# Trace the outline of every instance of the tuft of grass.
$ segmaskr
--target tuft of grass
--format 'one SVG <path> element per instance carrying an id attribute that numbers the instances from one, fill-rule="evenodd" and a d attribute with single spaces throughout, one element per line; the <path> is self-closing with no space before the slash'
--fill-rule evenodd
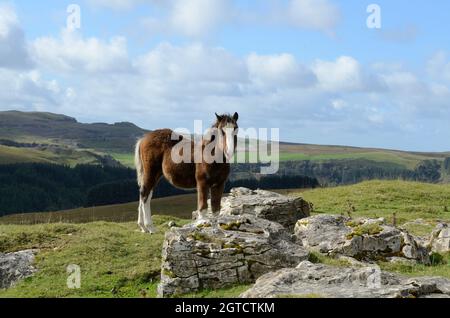
<path id="1" fill-rule="evenodd" d="M 432 254 L 432 264 L 433 265 L 429 266 L 418 264 L 392 263 L 384 262 L 379 263 L 382 270 L 394 272 L 408 276 L 412 277 L 425 276 L 439 276 L 444 277 L 450 279 L 450 253 L 442 255 L 438 254 Z"/>
<path id="2" fill-rule="evenodd" d="M 344 259 L 338 259 L 328 256 L 325 255 L 318 252 L 310 252 L 308 257 L 308 261 L 315 264 L 323 264 L 332 266 L 343 267 L 347 267 L 352 265 L 349 262 Z"/>

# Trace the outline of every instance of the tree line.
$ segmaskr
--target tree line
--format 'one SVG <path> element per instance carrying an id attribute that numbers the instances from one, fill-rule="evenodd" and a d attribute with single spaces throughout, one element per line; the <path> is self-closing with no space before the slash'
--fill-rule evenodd
<path id="1" fill-rule="evenodd" d="M 81 207 L 87 207 L 118 204 L 137 201 L 139 197 L 135 171 L 129 168 L 87 165 L 79 165 L 73 168 L 54 164 L 32 163 L 20 163 L 22 164 L 0 165 L 0 216 L 17 213 L 56 211 Z M 253 178 L 234 180 L 229 181 L 226 187 L 227 192 L 234 187 L 240 187 L 270 189 L 312 188 L 319 186 L 319 182 L 315 178 L 299 175 L 294 176 L 266 176 L 257 179 Z M 173 187 L 163 179 L 153 193 L 155 198 L 189 193 Z"/>
<path id="2" fill-rule="evenodd" d="M 296 161 L 280 162 L 279 175 L 301 175 L 311 177 L 317 179 L 322 186 L 328 186 L 347 185 L 375 179 L 386 180 L 402 180 L 435 183 L 441 181 L 444 171 L 450 172 L 450 157 L 442 162 L 435 160 L 426 160 L 421 162 L 413 169 L 409 169 L 404 166 L 398 164 L 386 162 L 378 162 L 365 159 L 349 159 L 326 161 Z M 235 177 L 240 177 L 245 178 L 260 171 L 260 165 L 252 164 L 234 165 L 233 173 Z"/>

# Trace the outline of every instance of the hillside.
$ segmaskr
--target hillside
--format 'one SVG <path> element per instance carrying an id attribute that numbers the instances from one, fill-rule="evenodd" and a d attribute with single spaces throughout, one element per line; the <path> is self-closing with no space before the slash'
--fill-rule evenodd
<path id="1" fill-rule="evenodd" d="M 146 131 L 130 123 L 122 123 L 108 124 L 102 123 L 86 124 L 80 123 L 75 119 L 67 116 L 55 114 L 35 112 L 29 113 L 14 111 L 8 111 L 6 112 L 0 112 L 0 138 L 13 140 L 20 142 L 34 142 L 43 144 L 47 143 L 52 144 L 61 144 L 83 149 L 93 149 L 106 152 L 130 152 L 138 137 L 142 136 Z"/>
<path id="2" fill-rule="evenodd" d="M 0 146 L 3 139 L 23 143 L 29 143 L 24 147 L 27 151 L 17 150 L 18 147 L 0 147 L 0 162 L 16 160 L 23 162 L 34 160 L 39 162 L 48 161 L 54 162 L 63 160 L 75 162 L 89 160 L 84 153 L 78 154 L 60 152 L 58 159 L 47 151 L 42 149 L 41 145 L 57 145 L 73 151 L 80 150 L 90 151 L 99 154 L 107 154 L 111 155 L 125 165 L 130 167 L 133 165 L 132 154 L 133 147 L 138 137 L 143 136 L 147 131 L 131 123 L 120 123 L 110 124 L 100 123 L 88 124 L 80 123 L 75 119 L 64 115 L 36 112 L 5 111 L 0 113 Z M 301 161 L 305 160 L 320 161 L 328 161 L 350 159 L 366 159 L 378 162 L 387 162 L 397 164 L 412 170 L 420 161 L 435 159 L 441 161 L 450 155 L 450 153 L 420 153 L 381 149 L 362 148 L 343 146 L 315 145 L 286 143 L 280 143 L 281 161 Z M 83 159 L 73 158 L 64 159 L 66 157 L 77 157 L 77 155 Z M 32 147 L 34 151 L 28 151 Z M 34 142 L 36 146 L 31 146 Z"/>
<path id="3" fill-rule="evenodd" d="M 143 235 L 137 231 L 135 222 L 113 223 L 97 221 L 90 223 L 70 224 L 57 222 L 34 225 L 0 225 L 0 252 L 9 252 L 38 247 L 41 251 L 36 258 L 36 264 L 40 271 L 33 277 L 6 291 L 0 291 L 0 297 L 155 297 L 160 270 L 160 257 L 162 241 L 169 221 L 176 221 L 179 226 L 190 221 L 172 216 L 156 216 L 154 221 L 160 232 L 154 236 Z M 450 186 L 402 182 L 371 181 L 352 186 L 329 189 L 320 189 L 302 192 L 303 197 L 313 202 L 317 213 L 345 213 L 347 200 L 351 201 L 356 209 L 352 217 L 365 216 L 385 216 L 389 221 L 393 211 L 398 212 L 400 225 L 409 222 L 406 226 L 413 234 L 426 235 L 432 229 L 437 219 L 450 221 L 450 214 L 444 210 L 444 204 L 450 204 Z M 410 276 L 435 275 L 450 277 L 449 265 L 450 257 L 446 254 L 445 261 L 432 266 L 379 264 L 384 270 L 399 272 Z M 78 290 L 67 289 L 65 285 L 67 277 L 65 267 L 69 264 L 78 264 L 82 270 L 82 288 Z M 178 206 L 176 211 L 191 210 L 191 200 L 187 197 L 165 198 L 161 206 L 154 205 L 156 214 L 163 210 L 169 211 L 172 206 Z M 235 297 L 250 286 L 237 286 L 229 289 L 211 292 L 206 291 L 190 296 L 207 297 Z M 89 219 L 91 211 L 87 209 L 76 213 L 70 212 L 63 222 L 80 221 L 80 215 L 85 214 L 85 219 Z M 318 255 L 311 255 L 315 262 L 343 266 L 343 262 Z M 122 218 L 121 208 L 105 207 L 103 213 L 110 209 L 112 215 L 118 214 Z M 410 222 L 418 218 L 424 219 L 422 226 Z M 124 209 L 134 214 L 135 204 Z M 298 191 L 290 190 L 292 194 L 298 195 Z"/>
<path id="4" fill-rule="evenodd" d="M 49 113 L 33 112 L 29 113 L 14 111 L 0 112 L 0 163 L 35 162 L 40 162 L 75 165 L 87 163 L 98 164 L 107 155 L 115 153 L 131 153 L 137 138 L 143 135 L 146 131 L 130 123 L 120 123 L 110 124 L 100 123 L 88 124 L 80 123 L 75 119 L 67 116 Z"/>

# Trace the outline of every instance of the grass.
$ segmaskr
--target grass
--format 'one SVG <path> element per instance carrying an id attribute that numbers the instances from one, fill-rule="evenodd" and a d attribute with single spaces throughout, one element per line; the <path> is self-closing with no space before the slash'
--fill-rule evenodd
<path id="1" fill-rule="evenodd" d="M 11 252 L 28 248 L 41 249 L 36 259 L 36 265 L 39 270 L 34 276 L 23 281 L 15 287 L 5 291 L 0 291 L 0 297 L 133 297 L 156 297 L 157 280 L 160 274 L 161 248 L 168 221 L 175 220 L 180 226 L 188 221 L 170 217 L 156 216 L 154 220 L 160 234 L 149 236 L 136 231 L 137 227 L 135 223 L 115 223 L 97 222 L 80 225 L 70 224 L 50 224 L 29 226 L 7 225 L 0 225 L 0 252 Z M 81 267 L 81 289 L 68 289 L 66 283 L 68 276 L 66 269 L 69 264 L 75 264 Z"/>
<path id="2" fill-rule="evenodd" d="M 443 160 L 446 155 L 437 153 L 433 154 L 404 152 L 391 150 L 371 149 L 332 146 L 300 145 L 288 145 L 280 144 L 280 161 L 326 161 L 350 159 L 365 159 L 377 162 L 385 162 L 399 165 L 409 169 L 414 169 L 420 161 L 433 159 Z M 110 155 L 127 167 L 134 168 L 134 155 L 131 153 L 110 153 Z M 248 151 L 245 158 L 249 159 L 249 153 Z"/>
<path id="3" fill-rule="evenodd" d="M 365 159 L 377 162 L 387 162 L 400 165 L 413 170 L 420 161 L 430 159 L 435 159 L 434 157 L 422 155 L 418 155 L 406 153 L 386 151 L 380 151 L 376 151 L 337 153 L 312 154 L 298 153 L 280 153 L 280 161 L 301 161 L 305 160 L 316 161 L 328 161 L 332 160 L 355 159 Z"/>
<path id="4" fill-rule="evenodd" d="M 9 215 L 0 218 L 0 224 L 17 224 L 21 225 L 34 224 L 57 223 L 83 223 L 99 221 L 118 222 L 131 222 L 137 220 L 138 201 L 133 203 L 87 208 L 82 208 L 64 211 L 40 213 L 33 213 Z M 184 219 L 190 219 L 196 207 L 196 194 L 188 194 L 171 197 L 156 199 L 152 200 L 152 209 L 159 215 L 166 215 Z"/>
<path id="5" fill-rule="evenodd" d="M 412 265 L 397 263 L 379 263 L 382 270 L 399 273 L 410 277 L 429 276 L 438 276 L 445 277 L 450 279 L 450 253 L 443 256 L 443 260 L 431 266 L 419 265 Z"/>
<path id="6" fill-rule="evenodd" d="M 0 218 L 0 252 L 11 252 L 31 248 L 40 249 L 35 262 L 40 271 L 7 291 L 0 291 L 0 297 L 155 297 L 160 270 L 161 256 L 161 247 L 168 222 L 174 220 L 180 225 L 187 223 L 191 212 L 195 207 L 195 194 L 155 200 L 153 206 L 157 214 L 167 214 L 155 216 L 155 222 L 160 234 L 150 236 L 139 233 L 135 224 L 137 203 L 124 205 L 48 213 L 12 216 Z M 347 210 L 350 202 L 355 208 L 352 217 L 384 217 L 390 222 L 393 212 L 397 213 L 398 224 L 403 225 L 414 234 L 425 236 L 429 234 L 438 220 L 450 221 L 450 213 L 443 207 L 450 206 L 450 185 L 436 185 L 395 181 L 371 181 L 351 186 L 301 191 L 277 191 L 291 195 L 300 194 L 315 205 L 315 213 L 340 214 Z M 441 276 L 450 278 L 450 255 L 443 255 L 443 260 L 432 266 L 380 263 L 382 269 L 399 273 L 409 276 Z M 250 286 L 234 286 L 229 288 L 216 291 L 206 290 L 186 296 L 188 297 L 236 297 Z M 66 269 L 69 264 L 80 265 L 82 273 L 82 287 L 78 291 L 66 288 L 67 273 Z M 348 261 L 330 258 L 313 252 L 309 257 L 312 262 L 344 267 L 349 265 Z M 377 228 L 359 228 L 355 225 L 355 230 L 362 233 L 377 232 Z M 423 222 L 410 222 L 420 218 Z M 36 225 L 13 225 L 22 223 Z"/>
<path id="7" fill-rule="evenodd" d="M 134 161 L 134 154 L 130 153 L 110 153 L 110 154 L 114 159 L 118 161 L 123 165 L 129 168 L 135 168 Z"/>
<path id="8" fill-rule="evenodd" d="M 429 227 L 425 226 L 428 231 L 438 220 L 446 221 L 450 221 L 450 212 L 448 212 L 450 205 L 450 185 L 437 185 L 413 182 L 395 181 L 368 181 L 356 185 L 330 188 L 318 189 L 307 191 L 301 193 L 304 199 L 314 204 L 314 213 L 340 214 L 345 213 L 348 209 L 349 202 L 355 207 L 355 211 L 351 213 L 353 217 L 368 217 L 375 218 L 384 217 L 389 222 L 393 221 L 393 214 L 396 213 L 397 224 L 400 225 L 420 218 L 429 223 Z M 423 232 L 423 226 L 408 225 L 412 231 L 416 229 Z"/>
<path id="9" fill-rule="evenodd" d="M 79 164 L 94 164 L 98 162 L 94 155 L 88 151 L 83 151 L 60 148 L 63 153 L 56 153 L 46 150 L 42 150 L 31 148 L 19 148 L 0 145 L 0 164 L 29 163 L 35 162 L 40 163 L 47 163 L 60 164 L 72 166 Z"/>

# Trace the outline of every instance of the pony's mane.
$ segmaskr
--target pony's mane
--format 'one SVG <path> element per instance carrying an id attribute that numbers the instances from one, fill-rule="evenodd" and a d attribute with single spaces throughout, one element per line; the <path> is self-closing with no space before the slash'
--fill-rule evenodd
<path id="1" fill-rule="evenodd" d="M 221 115 L 222 119 L 220 122 L 217 118 L 216 120 L 214 124 L 213 124 L 211 128 L 218 128 L 220 124 L 220 123 L 225 122 L 233 122 L 233 116 L 228 113 Z"/>

